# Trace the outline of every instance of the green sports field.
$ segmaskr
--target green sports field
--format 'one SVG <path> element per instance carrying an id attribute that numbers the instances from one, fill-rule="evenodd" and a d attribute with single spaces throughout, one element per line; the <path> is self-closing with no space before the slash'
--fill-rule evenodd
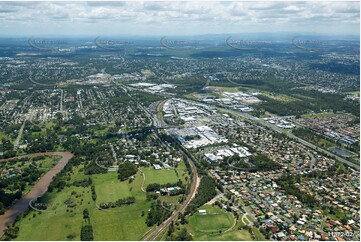
<path id="1" fill-rule="evenodd" d="M 231 228 L 234 222 L 234 219 L 231 213 L 219 208 L 220 207 L 213 207 L 208 205 L 204 205 L 201 209 L 205 209 L 208 213 L 205 215 L 201 215 L 197 212 L 192 215 L 189 220 L 190 225 L 195 231 L 200 232 L 205 232 L 210 233 L 215 232 L 219 232 L 219 229 L 223 231 L 228 229 Z"/>
<path id="2" fill-rule="evenodd" d="M 240 230 L 238 228 L 241 224 L 240 220 L 236 221 L 232 214 L 229 212 L 216 206 L 204 205 L 198 209 L 205 209 L 208 215 L 201 215 L 197 212 L 192 215 L 187 217 L 189 224 L 185 226 L 190 234 L 193 236 L 193 240 L 197 240 L 202 241 L 206 240 L 211 241 L 248 241 L 255 240 L 249 232 L 249 231 L 244 229 Z M 262 234 L 261 235 L 257 228 L 252 229 L 256 240 L 265 240 Z"/>

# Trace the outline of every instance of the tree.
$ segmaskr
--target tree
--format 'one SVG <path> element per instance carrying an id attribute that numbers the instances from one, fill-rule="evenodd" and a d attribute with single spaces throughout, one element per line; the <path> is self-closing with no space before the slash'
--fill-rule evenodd
<path id="1" fill-rule="evenodd" d="M 171 210 L 165 208 L 165 206 L 161 204 L 161 203 L 158 199 L 156 202 L 152 204 L 146 220 L 146 223 L 149 227 L 155 224 L 159 225 L 171 215 Z"/>
<path id="2" fill-rule="evenodd" d="M 348 221 L 346 217 L 344 217 L 340 219 L 340 222 L 345 225 L 346 225 Z"/>
<path id="3" fill-rule="evenodd" d="M 198 191 L 195 197 L 190 203 L 186 210 L 186 213 L 192 213 L 196 211 L 196 209 L 213 198 L 217 193 L 215 189 L 216 185 L 214 181 L 211 177 L 207 176 L 203 176 L 201 180 L 198 190 Z"/>
<path id="4" fill-rule="evenodd" d="M 180 241 L 189 241 L 193 240 L 193 237 L 188 233 L 187 229 L 183 228 L 178 234 L 175 239 L 175 240 Z"/>
<path id="5" fill-rule="evenodd" d="M 84 209 L 83 212 L 83 219 L 88 219 L 89 217 L 89 210 L 88 209 Z"/>
<path id="6" fill-rule="evenodd" d="M 16 238 L 18 236 L 19 228 L 20 227 L 11 227 L 7 229 L 6 229 L 4 233 L 5 235 L 5 240 L 10 240 Z"/>
<path id="7" fill-rule="evenodd" d="M 92 225 L 86 225 L 81 228 L 81 240 L 84 241 L 92 241 L 94 240 L 93 231 Z"/>
<path id="8" fill-rule="evenodd" d="M 156 191 L 160 189 L 161 185 L 157 183 L 151 183 L 153 184 L 149 184 L 146 189 L 147 193 L 148 192 Z"/>
<path id="9" fill-rule="evenodd" d="M 169 236 L 174 232 L 175 228 L 174 227 L 174 223 L 172 222 L 169 227 L 167 232 L 167 236 Z"/>
<path id="10" fill-rule="evenodd" d="M 137 166 L 131 163 L 127 162 L 124 163 L 119 165 L 118 178 L 122 181 L 126 180 L 127 179 L 131 176 L 136 174 L 137 172 Z"/>
<path id="11" fill-rule="evenodd" d="M 4 213 L 5 211 L 5 210 L 4 206 L 2 202 L 0 202 L 0 215 Z"/>
<path id="12" fill-rule="evenodd" d="M 189 222 L 185 219 L 185 215 L 182 213 L 179 214 L 179 219 L 181 224 L 186 224 Z"/>

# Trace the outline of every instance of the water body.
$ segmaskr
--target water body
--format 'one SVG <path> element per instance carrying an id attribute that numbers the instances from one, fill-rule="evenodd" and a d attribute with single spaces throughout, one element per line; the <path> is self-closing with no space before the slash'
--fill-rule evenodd
<path id="1" fill-rule="evenodd" d="M 45 194 L 51 181 L 52 181 L 53 177 L 59 173 L 73 156 L 73 154 L 69 152 L 46 152 L 42 153 L 37 153 L 6 159 L 0 160 L 2 162 L 14 160 L 25 157 L 34 157 L 47 155 L 48 156 L 60 156 L 62 157 L 57 164 L 41 177 L 38 181 L 27 194 L 26 194 L 12 206 L 2 215 L 0 217 L 0 239 L 3 235 L 6 228 L 14 222 L 16 217 L 20 214 L 28 209 L 29 203 L 31 200 L 35 200 Z"/>
<path id="2" fill-rule="evenodd" d="M 333 148 L 328 149 L 332 152 L 345 157 L 351 157 L 354 155 L 350 152 L 336 147 L 331 147 Z"/>

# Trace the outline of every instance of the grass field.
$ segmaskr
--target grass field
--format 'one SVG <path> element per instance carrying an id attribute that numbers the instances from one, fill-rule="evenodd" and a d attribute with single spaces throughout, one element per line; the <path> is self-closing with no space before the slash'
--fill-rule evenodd
<path id="1" fill-rule="evenodd" d="M 51 210 L 55 212 L 47 213 L 43 212 L 41 213 L 34 210 L 30 210 L 30 213 L 24 218 L 20 220 L 17 224 L 20 228 L 19 234 L 16 240 L 32 240 L 36 241 L 45 240 L 68 240 L 73 237 L 74 240 L 80 240 L 80 232 L 83 220 L 82 213 L 85 208 L 93 208 L 90 190 L 89 188 L 75 187 L 67 187 L 59 193 L 54 192 L 47 194 L 47 203 L 53 204 L 52 209 Z M 72 208 L 68 208 L 64 203 L 68 199 L 72 200 L 76 207 Z M 76 195 L 71 195 L 72 190 L 76 192 Z"/>
<path id="2" fill-rule="evenodd" d="M 91 223 L 93 226 L 95 240 L 140 240 L 144 234 L 151 229 L 145 223 L 146 217 L 152 201 L 146 201 L 146 194 L 140 190 L 143 178 L 139 171 L 136 175 L 135 179 L 131 184 L 127 181 L 121 183 L 117 178 L 117 173 L 112 173 L 92 175 L 97 195 L 97 204 L 100 201 L 114 201 L 119 198 L 129 196 L 134 196 L 137 202 L 133 205 L 115 208 L 103 211 L 97 209 L 94 202 L 91 198 L 91 194 L 90 187 L 67 187 L 59 193 L 53 192 L 46 195 L 46 202 L 50 204 L 55 204 L 56 213 L 40 213 L 31 209 L 30 214 L 18 222 L 20 230 L 17 240 L 80 240 L 80 232 L 83 221 L 82 214 L 84 209 L 88 208 L 90 212 Z M 78 167 L 74 172 L 73 176 L 70 182 L 83 179 L 85 176 Z M 73 208 L 68 208 L 63 203 L 70 198 L 76 206 Z M 76 194 L 70 195 L 74 190 Z"/>
<path id="3" fill-rule="evenodd" d="M 235 230 L 233 231 L 232 231 L 224 233 L 211 235 L 205 234 L 197 234 L 194 236 L 193 237 L 194 240 L 198 240 L 202 241 L 206 240 L 207 241 L 249 241 L 253 240 L 251 236 L 247 230 L 243 230 L 239 231 Z"/>
<path id="4" fill-rule="evenodd" d="M 140 240 L 144 234 L 150 229 L 145 223 L 147 212 L 152 202 L 150 201 L 146 201 L 146 194 L 140 190 L 143 178 L 139 171 L 135 176 L 135 180 L 129 184 L 128 181 L 121 182 L 127 185 L 131 195 L 135 197 L 136 201 L 134 205 L 127 206 L 110 209 L 114 212 L 109 212 L 97 210 L 92 210 L 91 214 L 94 230 L 94 236 L 96 240 Z M 145 216 L 142 216 L 142 212 L 144 212 Z"/>
<path id="5" fill-rule="evenodd" d="M 163 202 L 177 204 L 179 200 L 178 200 L 180 196 L 161 196 L 160 195 L 159 200 Z"/>
<path id="6" fill-rule="evenodd" d="M 189 219 L 189 223 L 193 230 L 197 232 L 217 232 L 220 230 L 224 231 L 232 227 L 234 220 L 232 214 L 223 210 L 218 207 L 213 207 L 209 205 L 205 205 L 200 208 L 200 209 L 204 209 L 208 212 L 207 213 L 206 215 L 201 215 L 198 213 L 194 213 Z"/>
<path id="7" fill-rule="evenodd" d="M 356 96 L 360 96 L 360 91 L 355 91 L 353 92 L 347 92 L 347 94 L 350 94 Z"/>
<path id="8" fill-rule="evenodd" d="M 145 182 L 144 186 L 146 189 L 146 186 L 152 183 L 166 184 L 167 183 L 177 183 L 180 178 L 184 184 L 185 182 L 185 178 L 186 168 L 183 161 L 177 166 L 178 176 L 174 169 L 166 169 L 162 168 L 161 170 L 156 170 L 152 167 L 142 168 L 143 173 L 144 171 L 145 177 Z"/>
<path id="9" fill-rule="evenodd" d="M 336 114 L 331 112 L 332 113 L 322 113 L 310 114 L 302 115 L 302 118 L 306 118 L 310 119 L 315 118 L 324 118 L 343 115 L 348 115 L 353 116 L 349 114 L 337 113 Z"/>
<path id="10" fill-rule="evenodd" d="M 197 101 L 199 99 L 197 94 L 195 93 L 189 93 L 184 95 L 185 98 Z"/>
<path id="11" fill-rule="evenodd" d="M 272 95 L 268 92 L 262 92 L 262 95 L 267 96 L 265 97 L 271 98 L 278 101 L 287 102 L 291 102 L 299 100 L 300 99 L 298 99 L 294 97 L 290 97 L 292 96 L 282 94 Z"/>
<path id="12" fill-rule="evenodd" d="M 97 203 L 106 202 L 114 202 L 118 200 L 119 199 L 131 196 L 131 192 L 129 190 L 129 186 L 128 182 L 120 182 L 120 181 L 117 177 L 118 173 L 116 172 L 109 172 L 105 174 L 97 174 L 92 176 L 93 182 L 97 196 Z"/>
<path id="13" fill-rule="evenodd" d="M 192 229 L 187 230 L 192 234 L 194 240 L 205 241 L 205 240 L 210 241 L 250 241 L 254 240 L 259 241 L 263 241 L 267 240 L 265 238 L 260 232 L 257 228 L 253 227 L 252 230 L 254 237 L 252 236 L 248 230 L 244 229 L 238 230 L 238 228 L 241 224 L 239 219 L 236 225 L 232 230 L 226 232 L 222 231 L 221 233 L 217 232 L 209 233 L 193 231 L 192 232 Z"/>
<path id="14" fill-rule="evenodd" d="M 207 215 L 201 215 L 197 212 L 192 215 L 193 216 L 188 217 L 189 223 L 186 227 L 193 237 L 194 240 L 198 240 L 202 241 L 206 240 L 213 241 L 225 241 L 236 240 L 245 241 L 254 240 L 253 236 L 251 235 L 249 231 L 244 229 L 240 230 L 237 229 L 242 223 L 240 219 L 236 221 L 232 214 L 216 206 L 212 207 L 211 205 L 204 205 L 199 209 L 204 209 L 207 211 Z M 266 240 L 257 228 L 252 228 L 254 235 L 256 240 Z M 243 215 L 241 213 L 240 217 Z"/>
<path id="15" fill-rule="evenodd" d="M 33 162 L 35 166 L 45 171 L 51 170 L 49 169 L 54 166 L 61 158 L 61 156 L 47 156 L 43 159 L 36 161 Z"/>
<path id="16" fill-rule="evenodd" d="M 181 179 L 183 183 L 186 183 L 186 181 L 185 177 L 188 177 L 188 171 L 185 164 L 183 160 L 178 164 L 178 167 L 176 169 L 178 173 L 179 178 Z"/>
<path id="17" fill-rule="evenodd" d="M 146 201 L 146 193 L 141 190 L 143 179 L 141 172 L 136 173 L 134 181 L 129 184 L 129 181 L 119 182 L 116 172 L 92 175 L 93 182 L 97 196 L 97 205 L 101 202 L 113 202 L 120 198 L 131 196 L 135 198 L 135 204 L 114 208 L 107 209 L 106 211 L 98 210 L 95 203 L 91 198 L 91 191 L 90 187 L 80 187 L 70 186 L 59 192 L 54 192 L 46 194 L 45 199 L 46 203 L 55 204 L 50 209 L 55 212 L 48 213 L 31 210 L 29 214 L 20 220 L 17 224 L 20 228 L 19 235 L 16 240 L 33 240 L 37 241 L 46 240 L 80 240 L 80 233 L 83 221 L 83 211 L 86 207 L 90 213 L 90 220 L 93 227 L 94 240 L 141 240 L 144 234 L 152 228 L 145 224 L 147 213 L 153 201 Z M 176 182 L 180 179 L 184 181 L 187 175 L 187 171 L 183 162 L 177 167 L 178 177 L 174 169 L 157 171 L 150 167 L 141 169 L 146 173 L 146 184 L 157 182 L 163 184 L 170 182 Z M 83 173 L 83 165 L 74 168 L 71 178 L 67 183 L 72 185 L 74 181 L 80 181 L 88 176 Z M 63 203 L 70 199 L 75 206 L 70 209 Z"/>
<path id="18" fill-rule="evenodd" d="M 232 93 L 237 92 L 240 90 L 236 87 L 229 87 L 213 86 L 208 86 L 208 88 L 209 88 L 220 91 L 226 92 L 230 92 Z"/>
<path id="19" fill-rule="evenodd" d="M 73 171 L 73 175 L 71 176 L 71 180 L 69 182 L 73 183 L 75 181 L 79 181 L 89 177 L 90 176 L 88 176 L 83 173 L 84 165 L 79 165 L 78 167 L 74 167 Z"/>
<path id="20" fill-rule="evenodd" d="M 104 135 L 108 133 L 106 132 L 108 132 L 110 128 L 114 126 L 114 122 L 109 123 L 107 126 L 96 126 L 98 127 L 93 126 L 89 127 L 88 130 L 89 132 L 93 132 L 98 135 Z"/>
<path id="21" fill-rule="evenodd" d="M 258 228 L 252 228 L 252 230 L 255 236 L 255 240 L 258 241 L 266 241 L 266 239 L 262 233 L 260 232 Z"/>
<path id="22" fill-rule="evenodd" d="M 144 234 L 151 229 L 145 223 L 147 212 L 150 208 L 152 201 L 146 201 L 146 194 L 140 189 L 143 182 L 143 175 L 138 171 L 133 182 L 129 184 L 129 181 L 118 182 L 122 184 L 121 190 L 129 191 L 130 195 L 135 197 L 136 203 L 133 205 L 111 209 L 114 212 L 109 212 L 94 210 L 92 215 L 94 223 L 94 238 L 102 240 L 141 240 Z M 145 174 L 146 179 L 144 185 L 152 183 L 157 183 L 164 184 L 170 182 L 176 182 L 180 179 L 185 181 L 184 177 L 187 172 L 185 169 L 185 165 L 182 161 L 178 166 L 177 170 L 178 172 L 178 177 L 174 169 L 168 169 L 170 170 L 163 169 L 158 171 L 151 167 L 141 169 Z M 103 182 L 108 184 L 114 175 L 105 174 L 107 178 L 100 178 Z M 178 196 L 170 198 L 173 202 Z M 146 216 L 141 216 L 143 211 Z M 123 187 L 129 188 L 127 190 Z"/>

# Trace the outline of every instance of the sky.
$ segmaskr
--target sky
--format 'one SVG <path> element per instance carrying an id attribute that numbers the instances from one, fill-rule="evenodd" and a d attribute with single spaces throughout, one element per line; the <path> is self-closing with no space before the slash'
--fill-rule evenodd
<path id="1" fill-rule="evenodd" d="M 139 2 L 87 2 L 83 1 L 79 2 L 74 1 L 60 2 L 0 2 L 0 36 L 66 35 L 78 36 L 115 35 L 184 35 L 268 32 L 307 32 L 331 34 L 359 35 L 360 23 L 360 5 L 358 1 L 352 2 L 348 1 L 332 2 L 319 1 L 297 2 L 230 2 L 207 2 L 203 1 L 197 2 L 185 2 L 171 1 L 155 2 L 151 1 Z"/>

